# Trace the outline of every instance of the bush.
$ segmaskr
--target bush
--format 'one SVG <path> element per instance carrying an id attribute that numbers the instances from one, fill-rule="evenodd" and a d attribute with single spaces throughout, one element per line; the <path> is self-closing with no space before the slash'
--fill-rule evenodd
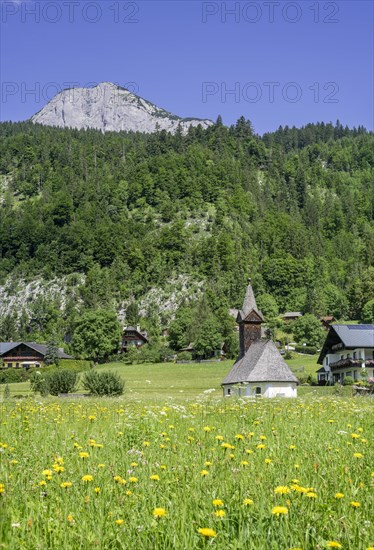
<path id="1" fill-rule="evenodd" d="M 190 352 L 184 351 L 179 353 L 178 356 L 177 360 L 180 361 L 191 361 L 192 359 L 192 355 Z"/>
<path id="2" fill-rule="evenodd" d="M 37 393 L 38 391 L 42 396 L 46 396 L 49 394 L 56 396 L 62 393 L 69 393 L 75 391 L 77 380 L 77 373 L 67 370 L 57 370 L 49 374 L 44 371 L 34 371 L 31 376 L 30 381 L 30 386 L 33 392 Z"/>
<path id="3" fill-rule="evenodd" d="M 77 378 L 77 373 L 69 370 L 58 370 L 53 373 L 47 376 L 46 380 L 48 387 L 49 393 L 54 396 L 61 394 L 65 394 L 73 392 L 76 388 Z"/>
<path id="4" fill-rule="evenodd" d="M 350 386 L 354 384 L 354 380 L 352 376 L 345 376 L 344 378 L 343 385 L 346 386 Z"/>
<path id="5" fill-rule="evenodd" d="M 0 371 L 0 384 L 15 383 L 21 382 L 25 381 L 29 379 L 29 375 L 25 369 L 18 369 L 10 368 L 8 369 L 4 369 Z"/>
<path id="6" fill-rule="evenodd" d="M 30 378 L 30 386 L 32 391 L 36 393 L 40 393 L 41 396 L 47 396 L 49 393 L 49 388 L 48 384 L 47 377 L 39 371 L 33 371 Z"/>
<path id="7" fill-rule="evenodd" d="M 295 349 L 295 351 L 302 354 L 315 355 L 317 352 L 317 348 L 313 346 L 296 346 Z"/>
<path id="8" fill-rule="evenodd" d="M 112 372 L 99 372 L 92 370 L 83 374 L 82 383 L 84 388 L 94 395 L 101 396 L 115 396 L 122 395 L 124 390 L 124 382 L 120 376 Z"/>

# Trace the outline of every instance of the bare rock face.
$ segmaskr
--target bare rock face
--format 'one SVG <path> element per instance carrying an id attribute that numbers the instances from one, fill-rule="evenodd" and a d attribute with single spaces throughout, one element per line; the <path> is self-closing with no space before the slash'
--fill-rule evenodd
<path id="1" fill-rule="evenodd" d="M 178 117 L 121 87 L 111 83 L 102 83 L 92 88 L 76 88 L 64 90 L 58 94 L 42 109 L 31 118 L 32 122 L 50 126 L 83 129 L 91 128 L 100 130 L 104 132 L 135 131 L 147 133 L 163 130 L 174 133 L 179 125 L 183 133 L 187 133 L 188 127 L 201 125 L 204 129 L 213 124 L 211 120 Z"/>

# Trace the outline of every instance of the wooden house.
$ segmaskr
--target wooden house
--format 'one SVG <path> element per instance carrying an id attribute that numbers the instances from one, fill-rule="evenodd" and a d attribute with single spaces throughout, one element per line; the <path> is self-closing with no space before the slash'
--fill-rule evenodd
<path id="1" fill-rule="evenodd" d="M 262 313 L 258 309 L 251 285 L 249 281 L 242 309 L 238 312 L 237 321 L 239 325 L 239 332 L 240 348 L 239 357 L 222 383 L 224 396 L 229 396 L 234 394 L 247 397 L 296 397 L 298 380 L 283 359 L 277 347 L 271 339 L 262 337 L 262 324 L 264 320 Z"/>
<path id="2" fill-rule="evenodd" d="M 132 326 L 128 326 L 124 327 L 122 337 L 122 350 L 125 354 L 129 349 L 129 348 L 134 347 L 138 348 L 149 342 L 148 336 L 146 331 L 142 331 L 139 325 L 136 328 Z"/>
<path id="3" fill-rule="evenodd" d="M 47 353 L 48 346 L 44 344 L 40 344 L 33 342 L 2 342 L 0 345 L 0 357 L 2 360 L 4 368 L 21 368 L 40 367 L 43 365 L 45 357 Z M 58 348 L 58 359 L 72 359 L 72 357 L 64 353 L 63 348 Z"/>

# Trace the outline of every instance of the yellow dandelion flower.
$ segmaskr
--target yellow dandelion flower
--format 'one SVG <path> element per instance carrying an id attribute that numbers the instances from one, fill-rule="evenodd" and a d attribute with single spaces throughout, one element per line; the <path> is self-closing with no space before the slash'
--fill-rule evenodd
<path id="1" fill-rule="evenodd" d="M 264 444 L 259 444 L 255 447 L 260 450 L 267 448 L 266 447 L 266 445 Z"/>
<path id="2" fill-rule="evenodd" d="M 99 465 L 98 463 L 98 468 L 104 468 L 105 466 L 105 464 L 101 463 Z"/>
<path id="3" fill-rule="evenodd" d="M 208 467 L 211 466 L 212 463 L 209 461 L 207 461 L 203 464 Z"/>
<path id="4" fill-rule="evenodd" d="M 166 516 L 167 514 L 166 510 L 163 508 L 155 508 L 152 513 L 155 518 L 160 518 Z"/>
<path id="5" fill-rule="evenodd" d="M 80 452 L 79 454 L 80 458 L 84 459 L 89 457 L 89 453 L 85 452 Z"/>
<path id="6" fill-rule="evenodd" d="M 273 462 L 272 461 L 270 458 L 266 458 L 264 461 L 265 464 L 269 464 Z"/>
<path id="7" fill-rule="evenodd" d="M 296 449 L 296 446 L 295 445 L 291 445 L 290 444 L 289 449 L 292 450 Z"/>
<path id="8" fill-rule="evenodd" d="M 364 458 L 362 457 L 364 456 L 360 453 L 354 453 L 354 454 L 353 456 L 358 459 Z"/>
<path id="9" fill-rule="evenodd" d="M 245 437 L 241 434 L 236 434 L 235 437 L 235 439 L 239 440 L 243 440 L 244 438 Z"/>
<path id="10" fill-rule="evenodd" d="M 99 487 L 95 487 L 95 489 L 94 489 L 96 494 L 99 494 L 101 492 L 101 488 Z"/>
<path id="11" fill-rule="evenodd" d="M 213 506 L 220 507 L 224 506 L 224 502 L 220 499 L 214 499 L 212 502 Z"/>
<path id="12" fill-rule="evenodd" d="M 272 508 L 272 514 L 278 516 L 283 515 L 287 515 L 288 513 L 288 508 L 284 506 L 276 506 Z"/>
<path id="13" fill-rule="evenodd" d="M 260 435 L 259 439 L 260 437 L 260 440 L 264 441 L 268 438 L 266 436 L 262 435 Z"/>
<path id="14" fill-rule="evenodd" d="M 199 534 L 206 538 L 213 538 L 217 536 L 217 534 L 213 529 L 209 528 L 199 528 L 198 531 Z"/>
<path id="15" fill-rule="evenodd" d="M 93 481 L 93 477 L 94 476 L 86 474 L 88 475 L 81 476 L 83 477 L 81 478 L 83 482 L 89 482 Z"/>
<path id="16" fill-rule="evenodd" d="M 317 494 L 315 492 L 311 491 L 310 491 L 306 493 L 306 496 L 310 498 L 317 498 Z"/>
<path id="17" fill-rule="evenodd" d="M 160 479 L 160 477 L 156 474 L 153 475 L 151 475 L 150 478 L 152 481 L 159 481 Z"/>
<path id="18" fill-rule="evenodd" d="M 129 482 L 132 483 L 136 483 L 138 482 L 138 478 L 136 477 L 129 477 Z"/>
<path id="19" fill-rule="evenodd" d="M 360 507 L 360 503 L 356 501 L 351 501 L 350 504 L 353 508 L 357 508 Z"/>
<path id="20" fill-rule="evenodd" d="M 219 441 L 223 441 L 224 439 L 225 438 L 221 435 L 218 435 L 214 438 Z"/>
<path id="21" fill-rule="evenodd" d="M 249 465 L 248 461 L 241 461 L 241 466 L 248 466 Z"/>
<path id="22" fill-rule="evenodd" d="M 150 442 L 148 441 L 143 441 L 143 446 L 146 447 L 150 446 Z"/>
<path id="23" fill-rule="evenodd" d="M 355 433 L 352 433 L 351 435 L 352 439 L 359 439 L 360 437 L 360 435 Z"/>
<path id="24" fill-rule="evenodd" d="M 277 494 L 287 494 L 291 491 L 290 490 L 288 486 L 278 486 L 274 489 L 274 493 Z"/>
<path id="25" fill-rule="evenodd" d="M 52 470 L 46 469 L 42 471 L 43 475 L 48 476 L 52 476 L 52 472 L 53 474 Z"/>
<path id="26" fill-rule="evenodd" d="M 203 428 L 205 432 L 210 432 L 211 431 L 211 427 L 207 426 L 206 426 Z"/>
<path id="27" fill-rule="evenodd" d="M 339 492 L 337 494 L 336 492 L 334 496 L 336 499 L 340 499 L 344 498 L 344 494 Z"/>
<path id="28" fill-rule="evenodd" d="M 72 514 L 69 514 L 67 517 L 67 521 L 70 523 L 73 523 L 74 522 L 74 518 Z"/>
<path id="29" fill-rule="evenodd" d="M 46 485 L 46 481 L 45 480 L 41 480 L 40 482 L 39 480 L 39 486 L 44 486 Z M 1 493 L 2 491 L 0 489 L 0 491 Z M 1 489 L 1 486 L 0 488 Z"/>
<path id="30" fill-rule="evenodd" d="M 66 481 L 64 483 L 63 481 L 60 485 L 61 488 L 67 488 L 72 487 L 72 482 Z"/>
<path id="31" fill-rule="evenodd" d="M 243 504 L 246 506 L 249 506 L 253 504 L 254 503 L 252 499 L 248 498 L 247 498 L 243 500 Z"/>
<path id="32" fill-rule="evenodd" d="M 217 518 L 221 518 L 225 517 L 226 514 L 224 510 L 220 509 L 221 510 L 216 510 L 214 513 L 214 514 Z"/>
<path id="33" fill-rule="evenodd" d="M 333 541 L 328 541 L 326 545 L 328 549 L 329 548 L 342 548 L 342 546 L 339 542 Z"/>
<path id="34" fill-rule="evenodd" d="M 201 470 L 200 475 L 203 477 L 208 476 L 209 473 L 208 470 Z"/>
<path id="35" fill-rule="evenodd" d="M 121 526 L 124 522 L 124 520 L 122 519 L 119 519 L 115 520 L 115 523 L 119 526 Z"/>

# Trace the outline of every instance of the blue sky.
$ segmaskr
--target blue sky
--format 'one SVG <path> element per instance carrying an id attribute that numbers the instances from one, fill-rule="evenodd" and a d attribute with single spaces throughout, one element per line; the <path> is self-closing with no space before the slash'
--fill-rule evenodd
<path id="1" fill-rule="evenodd" d="M 77 86 L 109 81 L 128 87 L 143 97 L 178 115 L 215 119 L 220 113 L 225 124 L 232 124 L 242 115 L 251 120 L 258 133 L 276 129 L 279 125 L 300 126 L 310 122 L 339 120 L 350 126 L 363 125 L 373 130 L 373 3 L 369 1 L 247 1 L 240 2 L 160 1 L 18 0 L 0 0 L 1 15 L 1 47 L 0 58 L 1 80 L 0 120 L 25 120 L 38 110 L 58 91 L 73 83 Z"/>

